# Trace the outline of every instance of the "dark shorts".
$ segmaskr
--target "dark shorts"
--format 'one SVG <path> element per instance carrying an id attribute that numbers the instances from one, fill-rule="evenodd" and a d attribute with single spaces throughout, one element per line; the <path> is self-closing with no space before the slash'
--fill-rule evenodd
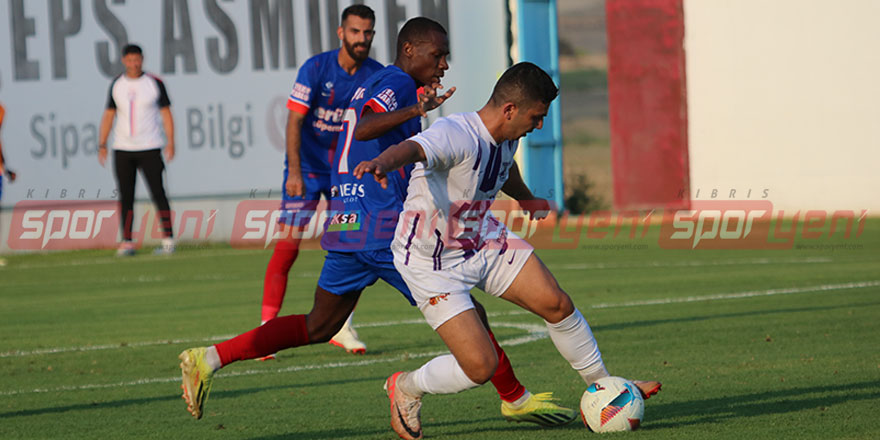
<path id="1" fill-rule="evenodd" d="M 373 285 L 378 279 L 382 279 L 399 291 L 412 305 L 416 304 L 409 289 L 395 268 L 393 262 L 393 255 L 390 249 L 353 252 L 344 252 L 328 251 L 322 269 L 318 282 L 319 286 L 332 294 L 339 295 L 362 290 L 368 286 Z"/>
<path id="2" fill-rule="evenodd" d="M 306 226 L 314 215 L 322 194 L 329 200 L 330 196 L 330 176 L 328 175 L 303 172 L 304 186 L 304 192 L 303 196 L 291 197 L 287 195 L 286 188 L 286 184 L 289 170 L 285 169 L 282 190 L 281 216 L 279 222 L 289 225 L 301 227 Z"/>

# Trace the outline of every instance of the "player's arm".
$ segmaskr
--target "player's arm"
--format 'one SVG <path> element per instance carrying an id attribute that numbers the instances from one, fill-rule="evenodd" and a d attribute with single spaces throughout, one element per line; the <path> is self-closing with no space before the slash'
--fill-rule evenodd
<path id="1" fill-rule="evenodd" d="M 164 149 L 165 157 L 166 161 L 170 162 L 174 158 L 175 152 L 174 129 L 173 119 L 170 108 L 171 102 L 163 81 L 157 78 L 154 78 L 158 91 L 158 95 L 156 103 L 159 109 L 166 139 L 166 145 Z"/>
<path id="2" fill-rule="evenodd" d="M 396 170 L 401 167 L 426 160 L 425 152 L 420 144 L 411 140 L 406 140 L 388 148 L 375 158 L 369 161 L 363 161 L 356 166 L 353 172 L 354 176 L 359 179 L 365 174 L 372 174 L 377 182 L 379 182 L 383 189 L 387 189 L 388 182 L 387 177 L 388 173 Z"/>
<path id="3" fill-rule="evenodd" d="M 354 135 L 356 140 L 361 141 L 371 140 L 379 137 L 410 119 L 421 116 L 417 105 L 414 105 L 389 112 L 375 112 L 369 107 L 365 106 L 356 127 Z"/>
<path id="4" fill-rule="evenodd" d="M 2 139 L 0 139 L 0 176 L 4 175 L 5 169 L 5 162 L 3 154 L 2 143 Z M 2 125 L 4 120 L 5 114 L 5 108 L 0 104 L 0 130 L 2 130 Z"/>
<path id="5" fill-rule="evenodd" d="M 167 142 L 164 151 L 166 161 L 170 162 L 175 157 L 174 127 L 172 114 L 170 110 L 170 106 L 167 106 L 160 108 L 160 113 Z"/>
<path id="6" fill-rule="evenodd" d="M 368 106 L 364 106 L 360 119 L 357 124 L 354 135 L 356 140 L 365 141 L 377 138 L 412 118 L 421 116 L 425 117 L 429 111 L 435 109 L 452 96 L 455 91 L 455 87 L 450 88 L 445 94 L 438 96 L 438 90 L 443 88 L 438 82 L 430 86 L 425 86 L 423 93 L 419 95 L 417 103 L 404 108 L 388 112 L 376 112 Z"/>
<path id="7" fill-rule="evenodd" d="M 108 155 L 107 146 L 107 142 L 116 114 L 116 108 L 107 108 L 103 114 L 100 125 L 99 132 L 98 159 L 100 164 L 104 166 Z"/>
<path id="8" fill-rule="evenodd" d="M 523 210 L 528 212 L 531 218 L 536 220 L 545 218 L 549 215 L 550 205 L 547 200 L 536 198 L 523 180 L 517 164 L 514 162 L 510 168 L 508 178 L 501 189 L 505 194 L 518 201 Z"/>
<path id="9" fill-rule="evenodd" d="M 288 176 L 285 190 L 290 197 L 303 196 L 304 192 L 304 185 L 302 176 L 300 155 L 302 126 L 306 115 L 294 110 L 290 110 L 286 126 L 286 148 L 288 164 Z"/>

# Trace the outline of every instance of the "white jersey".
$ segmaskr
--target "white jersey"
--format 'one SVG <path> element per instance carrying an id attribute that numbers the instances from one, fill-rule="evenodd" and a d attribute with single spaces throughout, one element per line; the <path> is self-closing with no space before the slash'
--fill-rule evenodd
<path id="1" fill-rule="evenodd" d="M 170 105 L 170 101 L 163 83 L 160 79 L 146 72 L 137 78 L 130 78 L 123 74 L 115 78 L 111 84 L 106 108 L 116 109 L 113 146 L 114 150 L 139 151 L 161 148 L 165 142 L 161 129 L 161 122 L 159 110 Z"/>
<path id="2" fill-rule="evenodd" d="M 411 176 L 404 208 L 400 215 L 392 248 L 397 257 L 407 266 L 431 267 L 435 271 L 450 268 L 469 258 L 488 245 L 506 246 L 505 228 L 489 212 L 490 205 L 508 178 L 508 170 L 513 163 L 518 141 L 506 141 L 497 146 L 477 112 L 455 114 L 439 119 L 427 130 L 410 138 L 421 145 L 426 155 L 426 161 L 417 163 Z"/>

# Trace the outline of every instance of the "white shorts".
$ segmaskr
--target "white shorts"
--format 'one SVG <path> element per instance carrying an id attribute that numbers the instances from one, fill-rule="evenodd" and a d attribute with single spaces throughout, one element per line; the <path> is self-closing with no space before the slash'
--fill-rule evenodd
<path id="1" fill-rule="evenodd" d="M 404 264 L 405 255 L 399 252 L 395 252 L 394 264 L 409 288 L 416 303 L 431 327 L 435 329 L 453 317 L 467 310 L 474 308 L 470 294 L 471 288 L 476 287 L 498 298 L 508 289 L 534 250 L 532 246 L 509 232 L 508 240 L 517 240 L 516 246 L 503 250 L 489 246 L 478 252 L 470 258 L 448 263 L 444 260 L 444 269 L 434 271 L 431 264 L 417 264 L 411 259 L 409 264 Z"/>

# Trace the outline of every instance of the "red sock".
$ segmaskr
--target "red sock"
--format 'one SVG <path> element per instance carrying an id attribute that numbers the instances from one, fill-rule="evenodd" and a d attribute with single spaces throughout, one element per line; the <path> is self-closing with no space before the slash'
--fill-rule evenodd
<path id="1" fill-rule="evenodd" d="M 261 326 L 221 343 L 215 345 L 221 361 L 221 366 L 240 360 L 254 359 L 276 353 L 281 350 L 298 346 L 307 345 L 309 341 L 305 315 L 289 315 L 270 320 Z"/>
<path id="2" fill-rule="evenodd" d="M 498 366 L 491 380 L 501 399 L 508 402 L 512 402 L 522 397 L 526 389 L 518 380 L 515 375 L 513 368 L 506 354 L 497 341 L 493 333 L 489 330 L 488 334 L 495 348 L 498 358 Z"/>
<path id="3" fill-rule="evenodd" d="M 264 280 L 264 288 L 261 315 L 261 321 L 265 322 L 277 317 L 282 305 L 286 290 L 288 280 L 288 276 L 290 269 L 298 255 L 299 240 L 295 241 L 282 240 L 277 242 L 267 268 Z"/>

